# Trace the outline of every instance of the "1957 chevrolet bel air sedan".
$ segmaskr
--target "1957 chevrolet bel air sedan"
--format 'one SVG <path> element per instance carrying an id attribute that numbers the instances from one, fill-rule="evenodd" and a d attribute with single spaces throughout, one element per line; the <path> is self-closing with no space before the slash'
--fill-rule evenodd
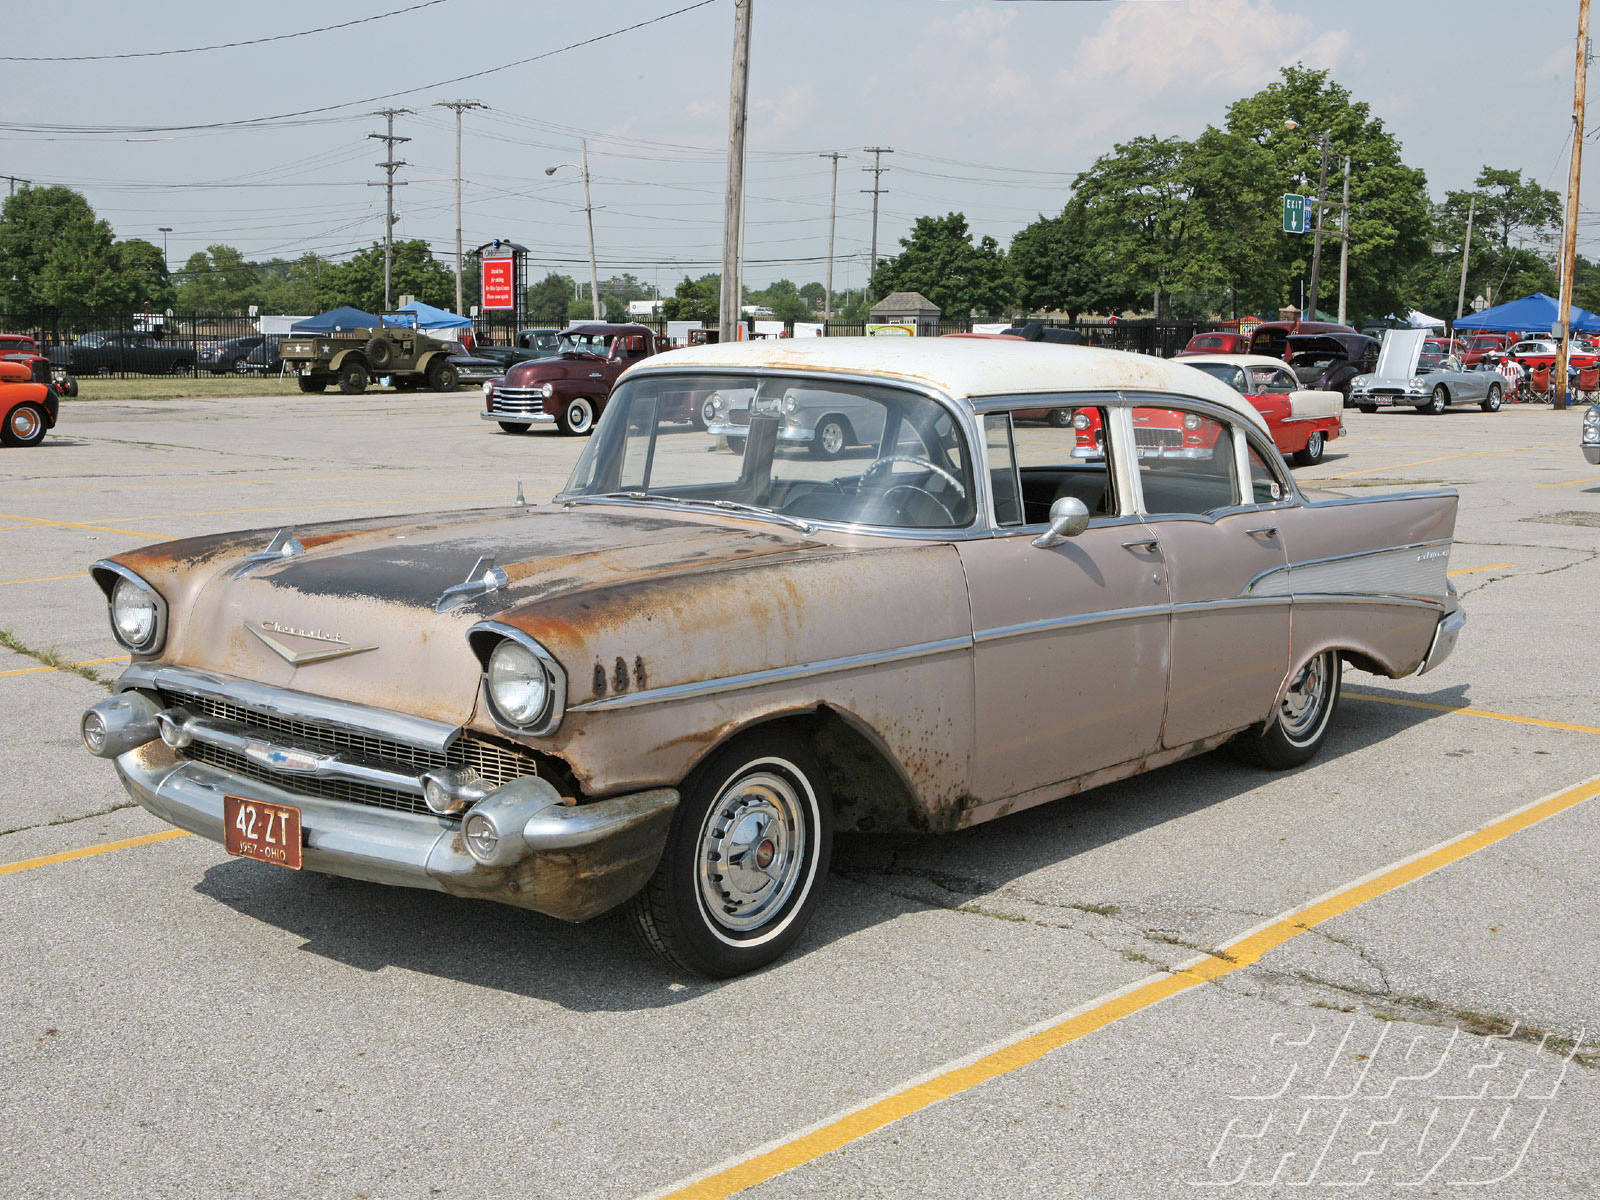
<path id="1" fill-rule="evenodd" d="M 1271 769 L 1297 766 L 1315 755 L 1337 707 L 1343 663 L 1395 678 L 1434 667 L 1450 653 L 1465 617 L 1445 575 L 1457 506 L 1453 492 L 1314 497 L 1296 486 L 1255 408 L 1233 388 L 1185 365 L 1091 348 L 975 340 L 825 339 L 696 347 L 646 359 L 627 372 L 565 489 L 549 503 L 210 536 L 150 546 L 96 564 L 116 638 L 134 657 L 112 696 L 84 714 L 83 738 L 155 816 L 269 863 L 503 902 L 578 921 L 624 905 L 647 945 L 678 967 L 722 977 L 767 964 L 794 943 L 819 902 L 835 830 L 957 830 L 1223 746 Z M 872 413 L 872 444 L 820 459 L 782 436 L 795 391 Z M 667 400 L 686 391 L 747 394 L 750 419 L 738 453 L 677 419 Z M 1219 452 L 1198 458 L 1140 454 L 1142 428 L 1198 429 Z M 1098 455 L 1075 456 L 1080 413 L 1106 432 Z M 1013 414 L 1060 408 L 1066 421 L 1019 423 Z"/>

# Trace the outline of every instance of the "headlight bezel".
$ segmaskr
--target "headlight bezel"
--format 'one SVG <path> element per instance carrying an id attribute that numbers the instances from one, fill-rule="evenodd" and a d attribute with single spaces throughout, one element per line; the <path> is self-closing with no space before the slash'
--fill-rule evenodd
<path id="1" fill-rule="evenodd" d="M 108 618 L 113 636 L 117 643 L 136 655 L 153 655 L 159 653 L 164 647 L 168 623 L 168 609 L 165 599 L 153 585 L 128 568 L 108 560 L 101 560 L 92 565 L 91 573 L 106 596 L 108 608 Z M 150 636 L 136 642 L 124 636 L 117 620 L 117 592 L 121 587 L 129 587 L 138 595 L 148 598 L 154 610 Z"/>
<path id="2" fill-rule="evenodd" d="M 556 731 L 564 718 L 567 689 L 567 676 L 561 665 L 550 652 L 536 640 L 522 631 L 498 622 L 484 621 L 471 626 L 467 636 L 481 667 L 480 689 L 489 712 L 497 727 L 510 735 L 545 735 Z M 496 651 L 505 643 L 511 643 L 530 654 L 544 675 L 545 687 L 544 703 L 538 712 L 523 721 L 515 720 L 497 700 L 491 680 L 491 665 Z"/>

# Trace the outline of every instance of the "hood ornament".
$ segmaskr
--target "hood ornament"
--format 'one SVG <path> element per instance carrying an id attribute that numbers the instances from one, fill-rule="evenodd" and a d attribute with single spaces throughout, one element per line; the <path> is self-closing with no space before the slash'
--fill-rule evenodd
<path id="1" fill-rule="evenodd" d="M 243 559 L 233 572 L 233 579 L 241 578 L 260 566 L 281 561 L 304 554 L 304 546 L 293 536 L 294 526 L 280 528 L 274 535 L 265 551 L 252 554 Z"/>
<path id="2" fill-rule="evenodd" d="M 436 603 L 436 612 L 446 612 L 478 596 L 489 594 L 506 585 L 509 577 L 503 568 L 495 566 L 493 556 L 482 556 L 468 573 L 466 579 L 445 589 Z"/>
<path id="3" fill-rule="evenodd" d="M 517 489 L 514 504 L 517 506 L 525 506 L 527 502 L 525 500 L 522 481 L 518 480 Z"/>
<path id="4" fill-rule="evenodd" d="M 318 630 L 305 630 L 271 621 L 257 623 L 245 622 L 245 627 L 269 648 L 294 666 L 298 666 L 350 656 L 378 649 L 377 645 L 353 646 L 337 635 Z M 297 649 L 282 638 L 287 638 L 324 644 L 326 648 Z"/>

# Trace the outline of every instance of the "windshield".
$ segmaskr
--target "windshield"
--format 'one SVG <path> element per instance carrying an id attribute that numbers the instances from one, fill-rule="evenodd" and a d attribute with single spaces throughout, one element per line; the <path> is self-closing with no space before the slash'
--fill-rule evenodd
<path id="1" fill-rule="evenodd" d="M 975 512 L 968 451 L 957 424 L 945 408 L 927 397 L 871 384 L 809 381 L 793 377 L 658 375 L 625 381 L 614 393 L 599 428 L 586 447 L 561 498 L 614 497 L 749 509 L 784 519 L 927 529 L 966 527 Z"/>
<path id="2" fill-rule="evenodd" d="M 606 358 L 608 351 L 608 334 L 585 334 L 569 333 L 559 336 L 559 348 L 561 353 L 586 353 Z"/>
<path id="3" fill-rule="evenodd" d="M 1194 364 L 1192 368 L 1201 371 L 1221 381 L 1242 394 L 1246 393 L 1247 386 L 1246 375 L 1242 368 L 1236 365 L 1221 363 Z"/>

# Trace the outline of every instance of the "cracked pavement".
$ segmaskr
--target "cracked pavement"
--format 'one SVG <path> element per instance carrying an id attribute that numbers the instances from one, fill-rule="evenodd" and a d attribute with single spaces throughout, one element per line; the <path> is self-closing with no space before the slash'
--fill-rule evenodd
<path id="1" fill-rule="evenodd" d="M 1600 734 L 1391 704 L 1402 699 L 1596 728 L 1591 644 L 1600 532 L 1537 518 L 1600 512 L 1600 475 L 1576 450 L 1579 414 L 1509 407 L 1498 414 L 1346 413 L 1350 436 L 1298 479 L 1365 496 L 1404 480 L 1450 478 L 1462 496 L 1452 567 L 1470 617 L 1454 657 L 1428 677 L 1392 681 L 1352 672 L 1327 746 L 1307 768 L 1272 775 L 1214 754 L 947 837 L 841 837 L 828 899 L 796 954 L 759 975 L 713 985 L 653 967 L 613 919 L 575 926 L 486 904 L 274 870 L 189 837 L 0 877 L 4 1088 L 18 1120 L 0 1157 L 0 1184 L 16 1195 L 570 1196 L 643 1194 L 798 1131 L 1114 991 L 1224 949 L 1249 928 L 1600 771 Z M 1600 909 L 1591 881 L 1600 816 L 1592 801 L 1307 931 L 1250 964 L 747 1191 L 748 1196 L 1167 1197 L 1344 1182 L 1376 1162 L 1369 1195 L 1546 1197 L 1600 1194 L 1592 1132 L 1600 1115 L 1600 1071 L 1584 1048 L 1600 1034 L 1592 939 Z M 44 447 L 0 455 L 6 581 L 0 583 L 0 624 L 31 652 L 80 663 L 116 655 L 89 562 L 158 537 L 376 512 L 462 507 L 556 490 L 583 442 L 487 431 L 462 395 L 69 405 Z M 103 687 L 0 649 L 0 681 L 15 734 L 0 747 L 0 864 L 162 830 L 77 743 L 76 719 Z M 1484 1187 L 1531 1130 L 1524 1153 L 1504 1181 Z"/>

